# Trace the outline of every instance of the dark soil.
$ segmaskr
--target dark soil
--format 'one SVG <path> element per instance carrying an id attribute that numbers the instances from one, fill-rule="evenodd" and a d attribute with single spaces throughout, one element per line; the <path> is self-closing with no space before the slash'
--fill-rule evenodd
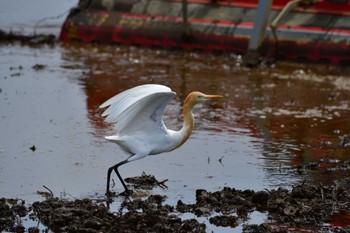
<path id="1" fill-rule="evenodd" d="M 166 196 L 152 195 L 142 199 L 138 198 L 113 197 L 117 198 L 124 198 L 119 210 L 115 212 L 109 211 L 107 201 L 99 203 L 90 199 L 70 200 L 53 197 L 52 193 L 47 193 L 46 200 L 27 205 L 22 200 L 0 198 L 0 231 L 19 232 L 40 232 L 43 228 L 55 232 L 206 232 L 206 225 L 195 219 L 181 219 L 181 213 L 189 212 L 199 217 L 206 217 L 210 223 L 217 226 L 234 228 L 248 220 L 251 212 L 258 211 L 268 213 L 268 222 L 259 225 L 243 224 L 243 232 L 284 232 L 292 228 L 305 229 L 319 231 L 325 223 L 331 226 L 333 213 L 350 212 L 350 180 L 346 179 L 333 186 L 318 186 L 303 184 L 296 186 L 291 190 L 284 189 L 256 191 L 250 190 L 239 190 L 228 187 L 216 192 L 210 192 L 200 189 L 196 191 L 196 203 L 186 204 L 179 200 L 176 206 L 165 204 Z M 152 176 L 143 174 L 139 177 L 129 178 L 136 190 L 164 185 L 165 181 L 159 182 Z M 350 226 L 345 223 L 342 227 L 329 227 L 328 232 L 350 232 Z M 39 229 L 37 224 L 26 229 L 23 225 L 23 221 L 27 218 L 36 221 L 44 226 Z M 46 192 L 40 192 L 41 195 Z"/>
<path id="2" fill-rule="evenodd" d="M 223 190 L 211 193 L 204 190 L 196 190 L 196 204 L 185 204 L 179 199 L 176 209 L 182 213 L 187 212 L 191 212 L 198 216 L 208 216 L 210 223 L 219 226 L 224 226 L 236 227 L 238 223 L 246 221 L 249 217 L 249 213 L 256 211 L 267 212 L 270 221 L 282 226 L 294 227 L 317 230 L 325 223 L 329 221 L 333 213 L 342 210 L 350 211 L 350 195 L 349 191 L 350 185 L 350 180 L 345 180 L 340 187 L 330 186 L 317 186 L 302 184 L 295 187 L 290 191 L 283 189 L 260 191 L 256 192 L 251 190 L 237 190 L 233 188 L 225 187 Z M 285 232 L 284 227 L 278 227 L 266 224 L 258 225 L 244 225 L 245 232 Z M 341 229 L 336 227 L 328 232 L 350 232 L 350 227 Z M 212 213 L 220 213 L 223 215 L 211 217 Z"/>
<path id="3" fill-rule="evenodd" d="M 144 200 L 127 201 L 123 203 L 120 212 L 116 213 L 110 212 L 108 208 L 102 204 L 98 204 L 94 203 L 89 199 L 70 201 L 61 200 L 58 198 L 50 198 L 45 201 L 33 203 L 34 216 L 49 229 L 55 232 L 194 232 L 204 232 L 206 225 L 198 223 L 196 220 L 189 220 L 183 221 L 178 217 L 172 213 L 173 207 L 161 204 L 165 198 L 156 194 L 155 196 L 150 196 Z M 123 207 L 129 211 L 122 213 Z"/>
<path id="4" fill-rule="evenodd" d="M 125 180 L 127 183 L 132 184 L 135 188 L 139 189 L 143 189 L 150 190 L 157 186 L 163 188 L 167 188 L 167 186 L 165 184 L 166 181 L 168 181 L 167 179 L 162 181 L 158 181 L 153 175 L 148 175 L 144 173 L 143 172 L 142 176 L 137 177 L 133 177 L 127 178 Z"/>

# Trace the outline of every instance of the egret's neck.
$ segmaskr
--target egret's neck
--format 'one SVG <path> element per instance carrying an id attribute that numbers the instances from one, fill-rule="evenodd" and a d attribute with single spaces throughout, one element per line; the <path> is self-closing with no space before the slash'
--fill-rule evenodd
<path id="1" fill-rule="evenodd" d="M 178 133 L 180 134 L 179 136 L 181 140 L 180 144 L 177 146 L 181 146 L 189 137 L 191 133 L 194 126 L 194 117 L 192 111 L 193 105 L 189 102 L 185 102 L 183 108 L 183 114 L 184 120 L 183 125 L 181 129 Z"/>

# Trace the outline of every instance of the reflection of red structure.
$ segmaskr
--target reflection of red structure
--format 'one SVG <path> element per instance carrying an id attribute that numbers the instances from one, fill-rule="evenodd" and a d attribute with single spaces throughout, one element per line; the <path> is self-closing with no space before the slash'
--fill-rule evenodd
<path id="1" fill-rule="evenodd" d="M 333 214 L 330 220 L 330 223 L 332 227 L 346 227 L 350 226 L 350 212 L 347 210 L 342 210 L 338 212 L 334 214 Z"/>
<path id="2" fill-rule="evenodd" d="M 240 53 L 246 52 L 253 25 L 258 0 L 237 0 L 233 1 L 227 0 L 216 1 L 212 0 L 188 0 L 188 24 L 183 23 L 181 0 L 160 0 L 134 1 L 117 0 L 103 1 L 99 0 L 93 1 L 81 0 L 78 8 L 72 11 L 63 25 L 60 37 L 62 41 L 72 41 L 95 42 L 113 44 L 130 44 L 146 46 L 174 48 L 172 49 L 201 50 L 211 52 L 221 52 L 225 51 Z M 322 0 L 306 6 L 299 6 L 285 16 L 277 30 L 277 38 L 273 37 L 270 30 L 267 31 L 267 37 L 262 46 L 262 50 L 268 55 L 278 43 L 278 55 L 294 59 L 299 58 L 314 60 L 325 60 L 335 63 L 350 61 L 350 48 L 348 39 L 350 35 L 350 3 L 344 1 L 340 4 L 331 3 L 341 1 Z M 285 0 L 274 0 L 272 6 L 272 11 L 270 15 L 270 22 L 276 16 L 289 1 Z"/>
<path id="3" fill-rule="evenodd" d="M 108 125 L 104 122 L 104 118 L 100 116 L 104 110 L 99 109 L 99 105 L 101 104 L 111 97 L 122 91 L 127 88 L 123 87 L 125 86 L 114 85 L 110 83 L 111 79 L 105 79 L 101 78 L 97 80 L 93 78 L 90 82 L 86 83 L 87 104 L 87 108 L 89 111 L 89 117 L 96 131 L 95 132 L 96 136 L 101 136 L 105 134 L 104 129 Z"/>
<path id="4" fill-rule="evenodd" d="M 327 70 L 327 76 L 317 73 L 316 66 L 301 64 L 296 65 L 279 63 L 276 68 L 265 68 L 251 69 L 238 67 L 231 56 L 209 56 L 199 53 L 173 53 L 162 50 L 142 49 L 131 46 L 111 46 L 68 44 L 68 49 L 63 48 L 63 60 L 67 60 L 73 64 L 77 63 L 85 71 L 79 80 L 85 92 L 89 119 L 94 129 L 93 133 L 101 137 L 106 135 L 106 125 L 100 115 L 102 111 L 98 108 L 101 103 L 116 94 L 134 86 L 147 83 L 157 83 L 169 86 L 178 94 L 166 111 L 165 121 L 170 128 L 175 129 L 181 126 L 181 107 L 185 97 L 191 91 L 196 90 L 209 93 L 219 93 L 226 96 L 214 106 L 215 111 L 203 112 L 199 109 L 195 110 L 195 114 L 200 114 L 201 121 L 197 121 L 196 129 L 223 132 L 222 139 L 232 143 L 235 147 L 235 136 L 240 135 L 251 140 L 252 147 L 261 149 L 261 158 L 265 157 L 266 167 L 273 168 L 270 173 L 278 173 L 280 168 L 294 168 L 305 165 L 309 162 L 318 162 L 322 159 L 337 159 L 342 161 L 350 159 L 349 151 L 338 146 L 340 136 L 350 131 L 350 111 L 345 108 L 337 110 L 339 103 L 348 106 L 350 100 L 348 89 L 337 89 L 334 85 L 336 80 L 328 75 L 338 76 L 336 71 L 318 65 L 317 68 Z M 328 166 L 340 165 L 321 162 L 321 169 L 306 172 L 308 181 L 329 184 L 335 179 L 339 179 L 350 174 L 350 170 L 326 171 Z M 296 116 L 309 110 L 317 110 L 320 116 L 306 115 L 301 118 Z M 299 79 L 294 71 L 302 68 L 309 71 Z M 345 69 L 341 69 L 341 78 L 349 76 Z M 317 76 L 317 81 L 307 80 Z M 210 125 L 209 121 L 216 122 Z"/>

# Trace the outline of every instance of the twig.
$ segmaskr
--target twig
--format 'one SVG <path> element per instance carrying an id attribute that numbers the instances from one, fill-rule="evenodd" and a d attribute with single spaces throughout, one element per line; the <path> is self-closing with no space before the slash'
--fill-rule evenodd
<path id="1" fill-rule="evenodd" d="M 113 178 L 112 179 L 112 188 L 116 187 L 115 186 L 115 182 Z"/>
<path id="2" fill-rule="evenodd" d="M 56 16 L 50 17 L 45 17 L 37 21 L 34 26 L 34 35 L 38 34 L 36 32 L 36 31 L 39 24 L 47 20 L 59 19 L 60 18 L 66 15 L 70 10 L 69 8 L 68 10 L 67 10 L 60 14 Z"/>
<path id="3" fill-rule="evenodd" d="M 301 187 L 303 187 L 306 182 L 306 179 L 304 179 L 304 181 L 302 183 Z"/>
<path id="4" fill-rule="evenodd" d="M 168 186 L 164 184 L 164 183 L 168 181 L 168 179 L 166 179 L 162 181 L 157 181 L 157 185 L 160 187 L 164 189 L 164 188 L 168 188 Z"/>
<path id="5" fill-rule="evenodd" d="M 47 186 L 43 185 L 44 188 L 48 190 L 51 194 L 52 198 L 54 196 L 53 191 L 52 193 L 51 188 L 50 190 Z"/>
<path id="6" fill-rule="evenodd" d="M 222 162 L 222 158 L 223 159 L 225 155 L 224 155 L 219 159 L 218 160 L 222 166 L 224 166 Z"/>

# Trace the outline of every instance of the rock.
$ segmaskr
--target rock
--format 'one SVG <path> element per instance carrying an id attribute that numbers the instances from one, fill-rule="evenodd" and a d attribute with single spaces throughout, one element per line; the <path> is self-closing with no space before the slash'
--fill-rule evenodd
<path id="1" fill-rule="evenodd" d="M 214 216 L 216 217 L 211 217 L 209 220 L 210 223 L 215 225 L 218 226 L 226 227 L 230 227 L 234 228 L 234 227 L 238 226 L 237 219 L 238 221 L 238 218 L 234 216 Z"/>
<path id="2" fill-rule="evenodd" d="M 252 198 L 252 202 L 257 205 L 264 207 L 268 205 L 267 204 L 269 199 L 269 194 L 265 191 L 259 191 L 254 194 Z"/>

